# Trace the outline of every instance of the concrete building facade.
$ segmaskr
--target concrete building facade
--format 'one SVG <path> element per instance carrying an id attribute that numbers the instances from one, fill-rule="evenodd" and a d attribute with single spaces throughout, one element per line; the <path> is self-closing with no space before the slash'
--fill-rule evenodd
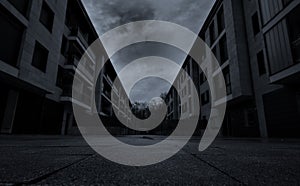
<path id="1" fill-rule="evenodd" d="M 97 111 L 99 115 L 106 127 L 108 131 L 112 134 L 133 134 L 134 132 L 125 127 L 118 119 L 116 116 L 116 114 L 119 116 L 122 122 L 127 122 L 123 124 L 132 122 L 133 115 L 130 109 L 129 111 L 125 105 L 129 99 L 127 94 L 122 86 L 118 87 L 114 85 L 114 82 L 117 77 L 117 74 L 111 62 L 107 61 L 105 65 L 98 78 L 96 89 L 96 95 L 100 95 L 96 97 Z M 112 101 L 113 98 L 115 102 Z"/>
<path id="2" fill-rule="evenodd" d="M 193 117 L 197 117 L 195 112 L 196 108 L 195 107 L 197 103 L 195 98 L 200 95 L 200 68 L 189 55 L 183 63 L 182 68 L 186 73 L 182 73 L 178 75 L 173 83 L 173 85 L 169 91 L 166 96 L 165 101 L 168 107 L 166 119 L 163 124 L 165 126 L 161 127 L 166 131 L 163 131 L 165 134 L 170 132 L 170 130 L 175 130 L 176 126 L 179 119 L 188 120 Z M 200 122 L 198 122 L 198 127 L 195 134 L 200 135 L 203 128 Z M 195 86 L 198 95 L 195 95 L 191 88 Z M 177 87 L 177 90 L 174 88 Z"/>
<path id="3" fill-rule="evenodd" d="M 0 2 L 1 43 L 0 46 L 0 74 L 1 92 L 0 125 L 1 133 L 32 133 L 61 134 L 72 133 L 76 125 L 72 115 L 71 100 L 71 89 L 74 70 L 82 54 L 92 42 L 98 38 L 97 34 L 80 0 L 54 0 L 56 1 L 48 0 L 5 0 Z M 89 99 L 95 74 L 94 73 L 97 59 L 90 53 L 90 66 L 81 78 L 85 81 L 90 81 L 91 87 L 82 87 L 78 92 Z"/>
<path id="4" fill-rule="evenodd" d="M 251 74 L 248 55 L 246 32 L 245 21 L 244 23 L 243 1 L 237 1 L 226 0 L 222 1 L 217 1 L 213 7 L 199 34 L 202 39 L 208 44 L 218 61 L 223 73 L 225 81 L 227 94 L 227 109 L 223 124 L 222 134 L 230 136 L 258 136 L 258 126 L 255 114 L 255 106 L 253 98 L 253 91 L 251 79 Z M 207 81 L 203 81 L 205 74 L 201 72 L 200 90 L 202 110 L 201 117 L 209 118 L 210 112 L 210 104 L 211 104 L 209 87 Z M 211 69 L 219 70 L 215 66 Z M 218 79 L 214 79 L 215 83 L 217 83 Z M 214 96 L 218 98 L 218 94 Z"/>
<path id="5" fill-rule="evenodd" d="M 249 55 L 254 93 L 260 129 L 260 135 L 263 137 L 299 137 L 299 133 L 300 125 L 300 107 L 299 102 L 300 66 L 299 62 L 300 46 L 300 20 L 299 16 L 300 8 L 300 0 L 258 0 L 256 1 L 245 1 L 243 6 L 247 31 L 247 38 Z"/>
<path id="6" fill-rule="evenodd" d="M 63 33 L 61 37 L 62 38 L 60 54 L 60 59 L 58 67 L 57 80 L 57 85 L 62 91 L 59 101 L 63 104 L 64 110 L 62 126 L 61 130 L 62 134 L 75 134 L 79 133 L 75 119 L 73 115 L 72 102 L 72 89 L 74 74 L 79 61 L 87 61 L 84 70 L 80 71 L 80 79 L 81 85 L 76 88 L 75 94 L 82 96 L 83 102 L 73 100 L 73 102 L 85 108 L 92 113 L 92 107 L 93 103 L 92 96 L 94 94 L 92 90 L 95 88 L 96 82 L 96 75 L 95 70 L 98 63 L 102 62 L 102 57 L 95 53 L 96 51 L 87 50 L 90 45 L 98 38 L 96 31 L 89 18 L 81 1 L 76 1 L 68 0 L 66 9 Z M 88 54 L 83 56 L 85 52 Z"/>
<path id="7" fill-rule="evenodd" d="M 227 93 L 227 109 L 222 128 L 221 135 L 230 136 L 257 137 L 299 137 L 298 132 L 300 128 L 299 84 L 300 82 L 299 76 L 300 72 L 299 65 L 299 42 L 300 36 L 299 21 L 300 1 L 296 0 L 292 1 L 278 0 L 254 0 L 246 1 L 224 0 L 217 0 L 209 14 L 201 30 L 199 35 L 207 44 L 211 49 L 218 61 L 223 73 L 225 81 Z M 199 95 L 201 102 L 201 120 L 204 118 L 208 119 L 210 115 L 211 93 L 203 71 L 199 69 L 199 74 L 192 73 L 188 72 L 193 79 L 198 79 Z M 168 110 L 170 115 L 180 108 L 183 104 L 179 104 Z M 216 72 L 213 72 L 213 78 L 218 69 L 212 67 Z M 175 94 L 170 92 L 169 97 L 170 97 Z M 214 79 L 217 86 L 218 79 Z M 198 69 L 189 71 L 197 72 Z"/>

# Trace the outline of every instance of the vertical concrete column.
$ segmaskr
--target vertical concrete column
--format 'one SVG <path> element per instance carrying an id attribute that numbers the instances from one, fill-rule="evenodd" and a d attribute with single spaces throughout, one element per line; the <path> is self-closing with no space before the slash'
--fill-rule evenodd
<path id="1" fill-rule="evenodd" d="M 258 116 L 259 128 L 260 132 L 260 136 L 263 138 L 267 138 L 268 136 L 266 120 L 265 116 L 264 105 L 263 99 L 261 95 L 257 95 L 256 98 L 257 112 Z"/>
<path id="2" fill-rule="evenodd" d="M 6 108 L 4 114 L 3 120 L 2 122 L 1 133 L 8 133 L 8 134 L 12 133 L 13 125 L 15 117 L 15 115 L 17 107 L 18 100 L 19 94 L 20 93 L 14 90 L 9 90 L 6 104 Z"/>
<path id="3" fill-rule="evenodd" d="M 62 122 L 61 135 L 65 135 L 67 131 L 66 132 L 66 127 L 68 127 L 67 118 L 67 113 L 66 108 L 64 108 L 63 121 Z"/>
<path id="4" fill-rule="evenodd" d="M 300 91 L 296 93 L 297 105 L 298 111 L 300 114 Z"/>

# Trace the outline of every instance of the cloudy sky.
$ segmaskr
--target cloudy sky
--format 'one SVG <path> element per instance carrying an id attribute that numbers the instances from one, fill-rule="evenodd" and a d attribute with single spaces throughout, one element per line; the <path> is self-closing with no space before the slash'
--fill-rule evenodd
<path id="1" fill-rule="evenodd" d="M 103 34 L 111 29 L 129 22 L 143 20 L 160 20 L 172 22 L 188 28 L 195 33 L 198 33 L 205 19 L 215 0 L 82 0 L 92 21 L 94 24 L 99 35 Z M 183 62 L 185 55 L 175 48 L 155 43 L 143 43 L 138 45 L 134 45 L 123 49 L 114 56 L 111 59 L 118 73 L 126 64 L 127 64 L 136 59 L 147 56 L 152 55 L 160 56 L 168 58 L 179 64 Z M 153 97 L 158 97 L 162 92 L 167 92 L 170 87 L 170 84 L 158 78 L 148 78 L 137 83 L 129 94 L 131 101 L 148 101 Z M 170 73 L 170 69 L 166 69 L 166 73 Z"/>

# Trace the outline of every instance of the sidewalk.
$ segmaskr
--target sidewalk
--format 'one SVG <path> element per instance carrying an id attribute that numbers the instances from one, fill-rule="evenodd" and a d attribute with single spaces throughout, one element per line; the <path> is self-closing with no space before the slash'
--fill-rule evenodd
<path id="1" fill-rule="evenodd" d="M 181 151 L 171 158 L 161 163 L 155 165 L 144 167 L 130 167 L 117 164 L 109 161 L 94 152 L 80 136 L 0 136 L 0 184 L 9 184 L 13 185 L 24 184 L 44 184 L 89 185 L 93 184 L 126 185 L 172 184 L 197 185 L 238 185 L 242 184 L 257 185 L 300 185 L 300 140 L 282 140 L 272 139 L 268 140 L 252 139 L 217 139 L 205 152 L 198 152 L 199 139 L 192 139 Z M 127 137 L 122 137 L 124 141 L 133 142 L 137 144 L 146 142 L 151 143 L 157 142 L 163 137 L 151 136 L 131 136 Z"/>

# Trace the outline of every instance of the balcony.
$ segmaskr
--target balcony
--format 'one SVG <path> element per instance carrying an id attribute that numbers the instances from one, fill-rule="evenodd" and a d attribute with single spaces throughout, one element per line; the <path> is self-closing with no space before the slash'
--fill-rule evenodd
<path id="1" fill-rule="evenodd" d="M 94 76 L 94 64 L 86 62 L 84 68 L 82 68 L 80 69 L 81 75 L 84 75 L 86 77 L 90 80 L 92 80 Z M 68 58 L 68 59 L 65 63 L 64 67 L 65 69 L 75 71 L 79 63 L 79 59 L 80 60 L 77 56 L 73 55 Z"/>
<path id="2" fill-rule="evenodd" d="M 292 42 L 291 45 L 293 56 L 295 64 L 296 63 L 300 63 L 300 38 L 298 38 L 298 39 Z"/>
<path id="3" fill-rule="evenodd" d="M 283 69 L 278 72 L 271 75 L 270 78 L 271 83 L 277 84 L 290 85 L 299 85 L 300 79 L 300 53 L 299 55 L 300 49 L 300 38 L 291 43 L 292 58 L 292 62 L 290 65 Z"/>
<path id="4" fill-rule="evenodd" d="M 89 35 L 87 32 L 86 34 L 82 32 L 80 28 L 78 27 L 75 27 L 71 28 L 70 38 L 71 36 L 71 38 L 74 37 L 79 38 L 77 39 L 81 42 L 79 43 L 82 44 L 83 48 L 86 48 L 84 49 L 88 48 L 89 44 L 88 45 Z"/>
<path id="5" fill-rule="evenodd" d="M 65 65 L 71 65 L 77 67 L 78 64 L 80 59 L 76 56 L 74 55 L 73 55 L 69 57 L 67 61 L 66 59 Z"/>
<path id="6" fill-rule="evenodd" d="M 70 85 L 66 85 L 62 87 L 63 89 L 62 97 L 72 97 L 72 86 Z M 77 92 L 78 94 L 79 96 L 79 92 Z"/>
<path id="7" fill-rule="evenodd" d="M 86 105 L 90 105 L 91 103 L 91 95 L 83 93 L 79 90 L 74 89 L 74 98 L 78 98 L 77 100 L 83 101 L 81 102 Z M 70 85 L 65 85 L 67 86 L 63 86 L 63 92 L 61 97 L 70 98 L 72 98 L 72 86 Z M 70 99 L 69 99 L 70 101 L 72 100 Z"/>

